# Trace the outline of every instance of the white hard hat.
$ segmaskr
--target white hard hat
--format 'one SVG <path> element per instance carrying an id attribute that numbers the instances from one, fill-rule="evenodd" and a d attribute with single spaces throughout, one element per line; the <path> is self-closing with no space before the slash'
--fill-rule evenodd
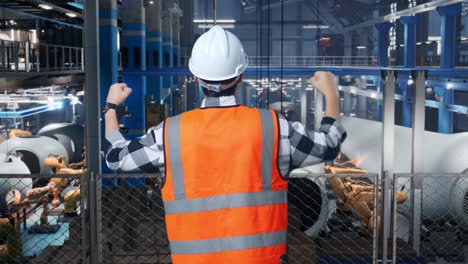
<path id="1" fill-rule="evenodd" d="M 217 25 L 212 27 L 209 31 L 200 36 L 197 40 L 194 45 L 189 63 L 189 68 L 193 75 L 199 78 L 211 81 L 219 81 L 231 79 L 242 74 L 248 66 L 248 58 L 239 39 L 235 35 L 228 31 L 226 31 L 220 26 Z"/>

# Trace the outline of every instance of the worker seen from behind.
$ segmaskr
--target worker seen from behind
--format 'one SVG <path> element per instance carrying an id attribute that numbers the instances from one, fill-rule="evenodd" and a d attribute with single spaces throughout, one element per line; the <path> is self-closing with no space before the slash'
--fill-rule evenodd
<path id="1" fill-rule="evenodd" d="M 233 34 L 219 26 L 215 26 L 200 36 L 194 45 L 189 67 L 205 96 L 200 108 L 168 118 L 158 126 L 150 128 L 146 134 L 134 140 L 127 140 L 119 130 L 115 107 L 123 103 L 132 91 L 126 84 L 115 84 L 111 86 L 107 99 L 105 119 L 106 137 L 103 146 L 108 166 L 114 170 L 152 172 L 163 172 L 162 197 L 164 202 L 167 231 L 173 263 L 233 263 L 260 264 L 279 263 L 286 252 L 287 224 L 287 175 L 292 169 L 335 159 L 346 136 L 345 130 L 337 120 L 339 115 L 338 105 L 339 101 L 336 83 L 333 74 L 326 72 L 317 72 L 311 79 L 312 85 L 326 96 L 326 112 L 318 131 L 307 132 L 305 126 L 297 122 L 288 122 L 282 115 L 271 110 L 251 108 L 240 105 L 235 96 L 237 86 L 242 81 L 243 73 L 248 65 L 248 58 L 239 39 Z"/>

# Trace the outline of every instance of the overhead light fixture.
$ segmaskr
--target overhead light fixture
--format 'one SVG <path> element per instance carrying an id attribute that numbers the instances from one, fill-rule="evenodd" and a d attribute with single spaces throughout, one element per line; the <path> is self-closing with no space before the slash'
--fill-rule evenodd
<path id="1" fill-rule="evenodd" d="M 148 3 L 150 4 L 154 4 L 154 1 L 150 0 Z"/>
<path id="2" fill-rule="evenodd" d="M 216 22 L 212 19 L 194 19 L 193 22 L 196 23 L 214 23 Z M 237 20 L 229 19 L 218 19 L 217 18 L 216 23 L 235 23 L 236 21 Z"/>
<path id="3" fill-rule="evenodd" d="M 39 4 L 38 6 L 43 9 L 46 10 L 51 10 L 54 8 L 52 6 L 45 4 Z"/>
<path id="4" fill-rule="evenodd" d="M 422 42 L 417 42 L 416 45 L 422 45 Z"/>
<path id="5" fill-rule="evenodd" d="M 428 36 L 428 41 L 440 41 L 441 39 L 441 37 L 439 36 Z"/>
<path id="6" fill-rule="evenodd" d="M 214 24 L 200 24 L 199 23 L 198 28 L 203 29 L 208 29 L 214 26 Z M 229 29 L 235 28 L 235 25 L 233 24 L 223 24 L 222 27 L 225 28 L 231 28 Z"/>
<path id="7" fill-rule="evenodd" d="M 446 86 L 447 89 L 453 89 L 454 86 L 452 82 L 448 82 Z"/>
<path id="8" fill-rule="evenodd" d="M 356 46 L 357 49 L 366 49 L 366 46 Z"/>
<path id="9" fill-rule="evenodd" d="M 77 14 L 68 12 L 66 13 L 65 14 L 69 17 L 73 17 L 71 18 L 77 17 Z"/>
<path id="10" fill-rule="evenodd" d="M 311 24 L 309 25 L 303 25 L 302 28 L 305 29 L 327 29 L 331 27 L 328 25 L 315 25 Z"/>

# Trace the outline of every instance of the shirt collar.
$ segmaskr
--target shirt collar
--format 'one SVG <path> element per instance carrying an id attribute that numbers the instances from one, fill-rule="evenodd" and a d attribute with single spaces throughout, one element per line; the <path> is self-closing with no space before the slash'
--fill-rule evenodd
<path id="1" fill-rule="evenodd" d="M 207 97 L 203 100 L 200 108 L 204 108 L 221 107 L 226 107 L 239 105 L 239 104 L 236 97 L 234 96 L 222 96 L 220 97 Z"/>

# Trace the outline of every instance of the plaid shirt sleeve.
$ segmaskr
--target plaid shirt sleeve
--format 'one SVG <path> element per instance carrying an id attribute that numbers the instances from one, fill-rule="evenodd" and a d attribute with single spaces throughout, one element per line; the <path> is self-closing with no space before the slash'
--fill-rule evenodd
<path id="1" fill-rule="evenodd" d="M 306 131 L 305 127 L 300 122 L 291 122 L 279 113 L 280 132 L 281 136 L 279 154 L 279 165 L 282 175 L 286 177 L 287 171 L 297 168 L 317 164 L 325 161 L 334 160 L 341 150 L 341 144 L 346 138 L 346 132 L 343 126 L 337 121 L 330 117 L 323 118 L 321 125 L 318 131 Z M 286 170 L 285 164 L 289 165 Z"/>
<path id="2" fill-rule="evenodd" d="M 342 125 L 334 119 L 329 117 L 324 118 L 318 131 L 314 131 L 308 132 L 302 124 L 298 122 L 290 122 L 283 115 L 279 114 L 280 139 L 278 163 L 282 176 L 286 177 L 289 171 L 296 168 L 307 166 L 335 159 L 340 152 L 341 144 L 346 139 L 346 132 Z M 149 173 L 164 172 L 164 162 L 163 133 L 164 121 L 157 126 L 150 128 L 144 136 L 128 141 L 120 131 L 114 131 L 107 135 L 103 143 L 103 149 L 108 167 L 113 170 L 130 171 L 137 171 Z"/>
<path id="3" fill-rule="evenodd" d="M 108 167 L 112 170 L 118 170 L 130 172 L 135 172 L 155 173 L 164 171 L 163 131 L 164 121 L 157 126 L 150 128 L 147 133 L 141 137 L 131 140 L 127 140 L 121 132 L 116 130 L 108 134 L 103 142 L 102 149 L 103 150 Z"/>

